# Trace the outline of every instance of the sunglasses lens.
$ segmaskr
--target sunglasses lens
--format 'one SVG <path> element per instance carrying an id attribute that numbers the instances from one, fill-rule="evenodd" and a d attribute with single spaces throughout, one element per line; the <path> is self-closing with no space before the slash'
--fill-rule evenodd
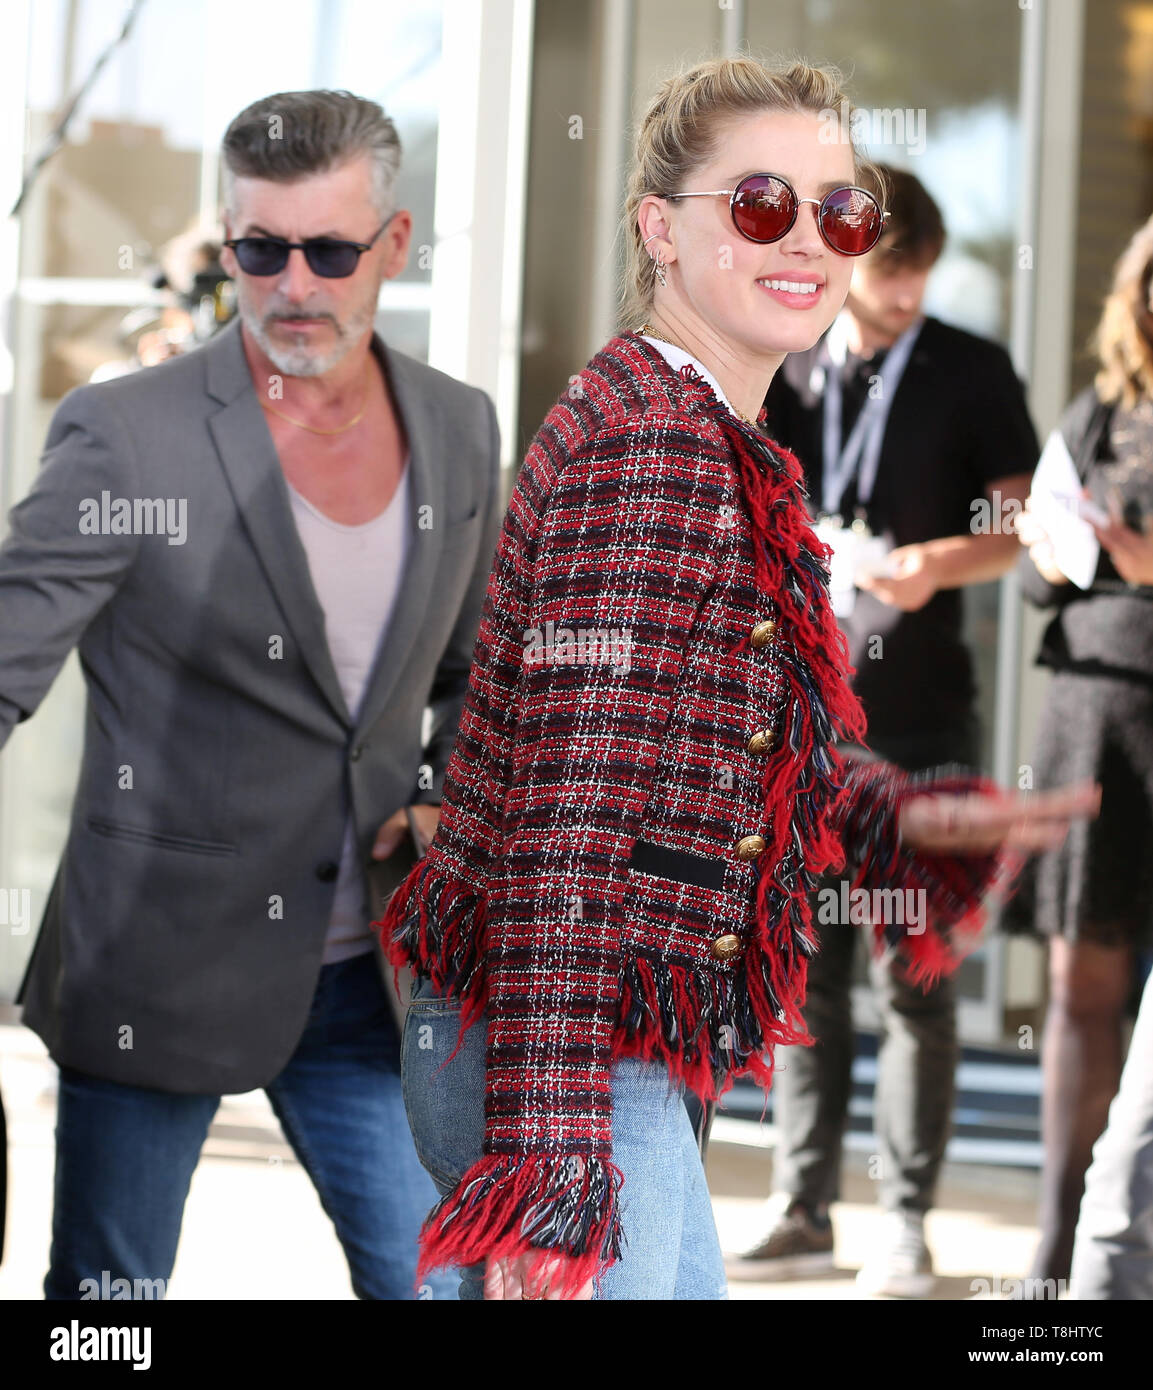
<path id="1" fill-rule="evenodd" d="M 256 276 L 265 276 L 275 274 L 283 269 L 287 261 L 288 251 L 284 242 L 273 238 L 243 238 L 238 240 L 234 248 L 237 260 L 241 270 L 248 274 Z"/>
<path id="2" fill-rule="evenodd" d="M 305 253 L 308 264 L 316 275 L 327 278 L 344 278 L 350 275 L 356 270 L 359 260 L 359 249 L 352 244 L 343 242 L 318 240 L 307 243 Z"/>
<path id="3" fill-rule="evenodd" d="M 849 187 L 832 190 L 822 202 L 819 212 L 820 230 L 827 244 L 838 253 L 851 256 L 864 254 L 875 246 L 881 235 L 883 227 L 883 215 L 880 206 L 872 196 L 863 190 Z"/>
<path id="4" fill-rule="evenodd" d="M 256 276 L 276 275 L 284 269 L 290 253 L 288 243 L 276 238 L 254 237 L 238 239 L 234 247 L 238 263 L 244 273 Z M 343 278 L 352 274 L 357 268 L 360 252 L 354 244 L 338 241 L 317 240 L 306 244 L 305 253 L 308 265 L 316 275 L 327 278 Z"/>
<path id="5" fill-rule="evenodd" d="M 783 181 L 768 175 L 754 175 L 741 181 L 733 198 L 731 208 L 733 221 L 738 231 L 749 240 L 760 243 L 777 241 L 787 233 L 795 217 L 797 209 L 796 197 L 791 187 Z"/>

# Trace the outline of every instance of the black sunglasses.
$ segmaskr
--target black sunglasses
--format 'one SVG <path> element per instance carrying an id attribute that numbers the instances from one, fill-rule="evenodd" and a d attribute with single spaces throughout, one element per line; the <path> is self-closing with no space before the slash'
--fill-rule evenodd
<path id="1" fill-rule="evenodd" d="M 730 214 L 736 230 L 746 239 L 763 245 L 782 239 L 795 224 L 801 203 L 812 203 L 817 206 L 816 221 L 821 237 L 832 250 L 845 256 L 858 256 L 872 249 L 881 237 L 887 215 L 873 195 L 863 188 L 847 184 L 833 189 L 820 200 L 813 198 L 800 199 L 788 181 L 770 173 L 754 173 L 740 180 L 735 189 L 715 190 L 664 195 L 671 200 L 705 196 L 725 196 L 730 198 Z"/>
<path id="2" fill-rule="evenodd" d="M 385 222 L 367 244 L 321 237 L 297 243 L 270 236 L 251 236 L 225 240 L 223 245 L 233 249 L 242 272 L 255 276 L 269 276 L 281 272 L 287 264 L 291 250 L 298 249 L 304 253 L 309 269 L 322 278 L 346 278 L 356 271 L 361 254 L 370 249 L 392 220 L 394 213 Z"/>

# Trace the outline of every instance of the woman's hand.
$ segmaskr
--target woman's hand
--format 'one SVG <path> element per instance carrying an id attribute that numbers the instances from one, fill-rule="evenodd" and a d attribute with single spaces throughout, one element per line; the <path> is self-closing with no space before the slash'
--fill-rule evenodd
<path id="1" fill-rule="evenodd" d="M 1111 501 L 1109 524 L 1104 526 L 1094 524 L 1094 530 L 1102 546 L 1106 549 L 1118 574 L 1129 584 L 1153 586 L 1153 538 L 1150 534 L 1146 520 L 1144 532 L 1138 533 L 1124 522 L 1115 503 Z"/>
<path id="2" fill-rule="evenodd" d="M 929 853 L 985 854 L 1002 846 L 1030 851 L 1053 849 L 1061 844 L 1073 819 L 1095 818 L 1099 811 L 1101 791 L 1098 783 L 1081 783 L 1053 791 L 1017 795 L 1001 790 L 986 794 L 913 796 L 900 808 L 900 840 L 908 848 Z"/>
<path id="3" fill-rule="evenodd" d="M 1051 585 L 1064 585 L 1069 583 L 1068 577 L 1057 567 L 1054 557 L 1052 544 L 1046 532 L 1030 509 L 1030 499 L 1026 499 L 1025 506 L 1015 519 L 1014 530 L 1021 543 L 1027 548 L 1032 562 L 1040 575 Z"/>
<path id="4" fill-rule="evenodd" d="M 539 1259 L 539 1251 L 511 1258 L 489 1258 L 486 1263 L 484 1286 L 484 1300 L 513 1300 L 560 1301 L 570 1296 L 560 1292 L 553 1292 L 549 1285 L 550 1271 L 561 1272 L 568 1257 L 558 1255 L 546 1261 L 533 1271 L 532 1267 Z M 572 1299 L 584 1301 L 592 1298 L 593 1283 L 591 1279 Z"/>

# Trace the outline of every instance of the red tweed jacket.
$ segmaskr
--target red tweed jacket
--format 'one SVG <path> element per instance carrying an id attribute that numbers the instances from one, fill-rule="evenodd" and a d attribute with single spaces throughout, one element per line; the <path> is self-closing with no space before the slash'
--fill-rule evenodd
<path id="1" fill-rule="evenodd" d="M 611 1062 L 624 1054 L 658 1059 L 705 1098 L 744 1072 L 768 1083 L 774 1044 L 806 1041 L 800 1010 L 813 939 L 808 896 L 818 873 L 849 859 L 857 886 L 926 889 L 931 927 L 917 935 L 896 931 L 917 975 L 930 977 L 949 965 L 951 946 L 940 928 L 977 925 L 982 892 L 999 868 L 995 859 L 921 858 L 901 849 L 896 826 L 901 800 L 926 784 L 879 763 L 843 764 L 832 743 L 862 740 L 863 716 L 846 683 L 847 653 L 827 600 L 826 551 L 810 530 L 798 461 L 732 414 L 691 367 L 677 373 L 637 334 L 612 339 L 552 409 L 528 452 L 502 531 L 476 644 L 470 687 L 446 781 L 439 830 L 427 855 L 392 898 L 381 927 L 395 964 L 405 963 L 462 997 L 465 1027 L 484 1009 L 488 1017 L 485 1156 L 428 1218 L 421 1268 L 536 1250 L 569 1253 L 573 1289 L 619 1254 L 618 1171 L 612 1163 Z M 943 790 L 975 784 L 960 776 L 935 783 Z"/>

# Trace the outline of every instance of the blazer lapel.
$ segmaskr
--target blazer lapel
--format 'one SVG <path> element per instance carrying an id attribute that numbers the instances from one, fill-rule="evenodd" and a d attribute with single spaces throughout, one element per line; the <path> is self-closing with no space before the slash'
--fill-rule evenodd
<path id="1" fill-rule="evenodd" d="M 408 360 L 374 336 L 373 345 L 385 368 L 392 400 L 403 428 L 409 452 L 409 515 L 407 560 L 391 617 L 377 653 L 356 722 L 357 733 L 368 729 L 386 706 L 423 624 L 429 603 L 436 601 L 437 577 L 442 546 L 445 493 L 445 474 L 435 446 L 434 404 L 410 376 Z"/>
<path id="2" fill-rule="evenodd" d="M 237 320 L 204 346 L 208 393 L 224 405 L 209 421 L 209 426 L 238 508 L 259 559 L 299 645 L 305 663 L 335 713 L 347 727 L 352 724 L 330 656 L 323 612 L 312 585 L 307 559 L 292 512 L 287 486 L 262 410 L 255 396 Z"/>

